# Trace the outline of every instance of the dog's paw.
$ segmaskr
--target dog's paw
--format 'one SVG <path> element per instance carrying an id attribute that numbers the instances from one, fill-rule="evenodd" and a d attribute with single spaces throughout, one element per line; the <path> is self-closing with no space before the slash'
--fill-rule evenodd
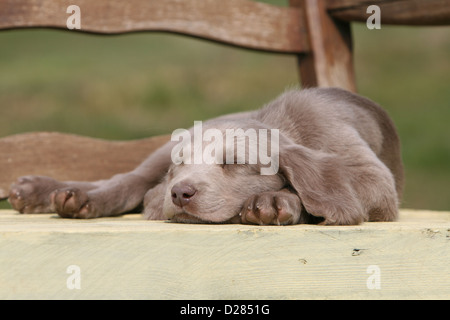
<path id="1" fill-rule="evenodd" d="M 66 218 L 79 218 L 83 219 L 96 218 L 98 217 L 97 213 L 86 192 L 77 188 L 69 187 L 65 188 L 56 190 L 54 196 L 53 195 L 55 209 L 59 216 Z"/>
<path id="2" fill-rule="evenodd" d="M 246 201 L 240 214 L 242 223 L 247 224 L 270 225 L 281 225 L 296 224 L 300 221 L 301 205 L 299 197 L 291 192 L 282 190 L 283 191 L 270 192 L 266 192 L 254 195 Z"/>
<path id="3" fill-rule="evenodd" d="M 16 182 L 12 184 L 10 188 L 8 201 L 9 201 L 13 208 L 21 213 L 44 213 L 55 212 L 52 199 L 53 192 L 62 186 L 63 184 L 51 178 L 43 176 L 24 176 L 19 178 L 18 178 Z"/>

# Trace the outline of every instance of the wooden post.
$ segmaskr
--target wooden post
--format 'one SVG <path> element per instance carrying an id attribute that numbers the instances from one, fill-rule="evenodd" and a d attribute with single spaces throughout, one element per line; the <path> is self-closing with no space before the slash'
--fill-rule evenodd
<path id="1" fill-rule="evenodd" d="M 294 7 L 302 7 L 307 28 L 311 50 L 306 53 L 298 54 L 298 60 L 300 77 L 303 87 L 311 87 L 315 86 L 324 87 L 340 87 L 356 93 L 356 88 L 352 57 L 352 43 L 350 25 L 348 22 L 343 22 L 335 20 L 328 14 L 323 0 L 290 0 L 290 5 Z"/>

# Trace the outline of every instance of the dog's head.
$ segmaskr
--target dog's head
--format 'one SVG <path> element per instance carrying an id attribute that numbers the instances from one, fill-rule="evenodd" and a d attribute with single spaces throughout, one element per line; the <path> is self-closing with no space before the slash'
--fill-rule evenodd
<path id="1" fill-rule="evenodd" d="M 326 217 L 332 224 L 343 211 L 350 217 L 358 216 L 362 209 L 349 180 L 345 173 L 345 166 L 339 158 L 319 150 L 313 150 L 295 143 L 280 132 L 274 131 L 270 132 L 259 123 L 240 123 L 244 127 L 236 139 L 227 141 L 232 130 L 240 127 L 234 122 L 224 123 L 215 123 L 217 131 L 208 131 L 208 126 L 198 131 L 203 139 L 196 141 L 193 135 L 196 129 L 182 131 L 174 141 L 181 141 L 172 148 L 172 164 L 163 183 L 164 188 L 158 187 L 152 195 L 151 191 L 148 199 L 158 199 L 158 210 L 162 208 L 165 217 L 176 222 L 203 223 L 212 223 L 235 222 L 247 199 L 254 195 L 269 191 L 278 191 L 286 187 L 294 191 L 299 197 L 302 205 L 308 214 L 320 217 Z M 239 141 L 245 141 L 244 147 L 239 145 Z M 267 139 L 262 138 L 265 134 Z"/>
<path id="2" fill-rule="evenodd" d="M 228 221 L 239 214 L 244 203 L 251 195 L 267 191 L 280 190 L 284 185 L 284 178 L 279 175 L 261 175 L 258 166 L 247 164 L 179 164 L 171 167 L 167 177 L 167 186 L 164 198 L 163 211 L 166 217 L 176 222 L 209 222 L 218 223 Z"/>
<path id="3" fill-rule="evenodd" d="M 247 122 L 245 129 L 234 122 L 217 122 L 203 127 L 195 126 L 189 131 L 181 131 L 171 139 L 179 142 L 172 150 L 172 164 L 166 177 L 167 186 L 164 197 L 163 211 L 166 217 L 176 222 L 211 222 L 215 223 L 226 222 L 238 215 L 245 201 L 252 195 L 267 191 L 281 190 L 285 184 L 285 178 L 278 173 L 278 149 L 277 132 L 268 130 L 255 124 L 250 128 Z"/>

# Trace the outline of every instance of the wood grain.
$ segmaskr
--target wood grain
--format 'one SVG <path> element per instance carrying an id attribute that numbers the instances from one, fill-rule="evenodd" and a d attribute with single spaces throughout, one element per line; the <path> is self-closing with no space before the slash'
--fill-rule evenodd
<path id="1" fill-rule="evenodd" d="M 140 220 L 140 215 L 128 215 L 121 217 L 90 220 L 59 219 L 54 215 L 23 215 L 3 210 L 0 217 L 0 299 L 252 299 L 450 299 L 449 261 L 450 213 L 402 210 L 399 223 L 368 223 L 358 226 L 322 226 L 300 225 L 287 227 L 232 225 L 192 225 Z M 66 271 L 69 265 L 77 265 L 80 269 L 81 289 L 69 290 L 65 284 L 69 275 Z M 366 271 L 372 264 L 380 268 L 380 289 L 369 289 L 366 282 L 372 274 Z"/>
<path id="2" fill-rule="evenodd" d="M 15 181 L 19 176 L 28 175 L 46 175 L 61 180 L 93 181 L 108 178 L 115 174 L 130 171 L 143 161 L 148 155 L 161 145 L 170 140 L 170 136 L 159 136 L 140 140 L 124 141 L 111 141 L 53 132 L 40 132 L 36 133 L 27 133 L 10 136 L 0 139 L 0 198 L 6 198 L 11 183 Z"/>
<path id="3" fill-rule="evenodd" d="M 101 1 L 77 0 L 76 4 L 81 8 L 81 31 L 107 34 L 111 34 L 140 31 L 164 31 L 184 34 L 247 48 L 268 51 L 288 53 L 304 52 L 308 50 L 308 44 L 302 17 L 301 9 L 297 8 L 280 7 L 246 0 L 166 0 L 162 1 L 136 0 L 131 1 L 113 0 Z M 67 29 L 66 20 L 71 15 L 66 13 L 67 6 L 75 4 L 73 0 L 1 0 L 0 5 L 0 28 L 37 27 L 46 27 Z"/>
<path id="4" fill-rule="evenodd" d="M 328 14 L 323 0 L 290 0 L 290 5 L 295 6 L 302 7 L 304 12 L 308 30 L 311 50 L 310 52 L 298 55 L 299 71 L 303 87 L 340 87 L 356 93 L 356 85 L 353 65 L 352 42 L 350 26 L 348 23 L 334 20 Z"/>

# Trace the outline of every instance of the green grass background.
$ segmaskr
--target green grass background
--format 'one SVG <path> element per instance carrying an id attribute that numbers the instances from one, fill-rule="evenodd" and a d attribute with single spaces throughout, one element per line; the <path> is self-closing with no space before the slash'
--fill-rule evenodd
<path id="1" fill-rule="evenodd" d="M 113 36 L 97 36 L 57 30 L 14 30 L 0 32 L 0 137 L 31 131 L 58 131 L 109 139 L 133 139 L 168 133 L 177 128 L 189 128 L 195 120 L 201 120 L 226 113 L 257 108 L 274 98 L 287 88 L 299 84 L 295 58 L 287 55 L 262 53 L 234 48 L 192 38 L 160 33 L 143 33 Z M 358 91 L 381 104 L 392 117 L 397 126 L 401 137 L 406 174 L 406 186 L 403 207 L 422 209 L 450 210 L 450 27 L 394 27 L 382 25 L 382 30 L 368 30 L 364 24 L 354 24 L 355 62 Z"/>

